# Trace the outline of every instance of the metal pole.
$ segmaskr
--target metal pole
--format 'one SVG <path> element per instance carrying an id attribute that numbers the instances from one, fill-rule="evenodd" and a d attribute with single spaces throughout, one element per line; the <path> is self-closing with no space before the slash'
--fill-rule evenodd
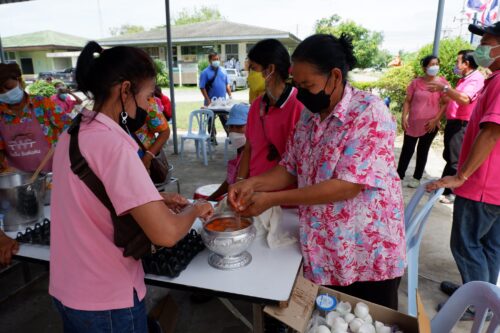
<path id="1" fill-rule="evenodd" d="M 1 63 L 5 63 L 6 62 L 5 59 L 3 47 L 2 45 L 1 36 L 0 37 L 0 61 Z"/>
<path id="2" fill-rule="evenodd" d="M 473 18 L 473 24 L 476 24 L 477 22 L 477 12 L 475 12 Z M 471 33 L 470 44 L 472 44 L 474 39 L 474 34 Z"/>
<path id="3" fill-rule="evenodd" d="M 433 55 L 438 57 L 439 53 L 439 46 L 441 33 L 443 17 L 444 8 L 445 0 L 439 0 L 438 8 L 435 31 L 433 49 Z"/>
<path id="4" fill-rule="evenodd" d="M 173 136 L 174 154 L 178 153 L 177 131 L 176 116 L 176 108 L 174 90 L 173 62 L 172 46 L 171 37 L 170 14 L 170 0 L 165 0 L 166 14 L 166 22 L 167 44 L 168 65 L 169 75 L 169 81 L 170 95 L 172 110 L 172 118 Z"/>

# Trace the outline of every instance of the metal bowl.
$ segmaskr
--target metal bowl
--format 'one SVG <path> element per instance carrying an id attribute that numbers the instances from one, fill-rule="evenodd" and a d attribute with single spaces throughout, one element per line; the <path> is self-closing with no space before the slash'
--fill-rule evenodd
<path id="1" fill-rule="evenodd" d="M 41 175 L 32 183 L 28 183 L 32 175 L 28 173 L 15 172 L 0 175 L 0 213 L 2 217 L 3 230 L 8 231 L 15 231 L 24 230 L 28 224 L 37 222 L 43 219 L 44 215 L 43 207 L 45 198 L 46 188 L 46 175 Z"/>
<path id="2" fill-rule="evenodd" d="M 241 218 L 251 223 L 248 227 L 235 231 L 224 232 L 208 230 L 206 227 L 209 223 L 217 219 L 226 218 L 236 218 L 233 213 L 226 212 L 214 215 L 204 226 L 201 232 L 202 239 L 205 245 L 211 252 L 208 259 L 209 264 L 215 268 L 223 270 L 231 270 L 243 267 L 251 263 L 252 257 L 250 253 L 246 251 L 256 237 L 256 230 L 253 223 L 253 218 Z"/>

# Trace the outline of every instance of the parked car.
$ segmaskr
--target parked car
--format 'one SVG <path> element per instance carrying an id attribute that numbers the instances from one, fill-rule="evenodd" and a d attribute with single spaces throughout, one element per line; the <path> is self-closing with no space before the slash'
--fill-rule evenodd
<path id="1" fill-rule="evenodd" d="M 226 69 L 226 71 L 231 89 L 231 91 L 235 91 L 237 88 L 241 88 L 246 89 L 248 86 L 247 82 L 247 78 L 240 73 L 242 72 L 240 72 L 235 69 Z"/>
<path id="2" fill-rule="evenodd" d="M 42 79 L 40 80 L 46 79 L 50 77 L 54 80 L 59 80 L 65 83 L 66 86 L 70 88 L 76 88 L 75 73 L 75 68 L 70 67 L 60 71 L 52 71 L 40 72 L 38 75 L 38 79 Z"/>

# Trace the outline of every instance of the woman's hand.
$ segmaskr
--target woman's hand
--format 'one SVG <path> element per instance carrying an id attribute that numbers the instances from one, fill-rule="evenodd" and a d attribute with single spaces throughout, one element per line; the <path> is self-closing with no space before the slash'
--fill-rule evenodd
<path id="1" fill-rule="evenodd" d="M 142 161 L 145 167 L 149 174 L 150 170 L 151 164 L 153 157 L 149 154 L 147 153 L 146 152 L 142 158 Z"/>
<path id="2" fill-rule="evenodd" d="M 409 128 L 408 117 L 407 115 L 403 114 L 402 117 L 402 125 L 404 132 L 407 132 L 408 128 Z"/>
<path id="3" fill-rule="evenodd" d="M 251 197 L 250 201 L 250 205 L 243 211 L 241 211 L 241 215 L 244 216 L 257 216 L 261 214 L 265 211 L 272 207 L 272 206 L 268 197 L 268 193 L 262 192 L 255 192 Z"/>
<path id="4" fill-rule="evenodd" d="M 453 189 L 462 186 L 466 179 L 462 179 L 457 175 L 454 176 L 447 176 L 437 181 L 431 183 L 426 186 L 427 191 L 434 191 L 440 188 L 449 188 Z"/>
<path id="5" fill-rule="evenodd" d="M 13 255 L 17 253 L 19 249 L 19 243 L 14 240 L 10 238 L 4 234 L 0 230 L 0 265 L 7 265 L 11 263 L 12 254 Z"/>
<path id="6" fill-rule="evenodd" d="M 425 124 L 425 129 L 427 133 L 431 133 L 433 132 L 440 127 L 440 120 L 439 118 L 437 118 L 432 119 Z"/>
<path id="7" fill-rule="evenodd" d="M 241 212 L 247 209 L 250 205 L 252 196 L 254 193 L 253 187 L 253 183 L 251 179 L 247 179 L 230 185 L 228 193 L 228 202 L 230 206 L 232 206 L 235 211 Z"/>
<path id="8" fill-rule="evenodd" d="M 193 207 L 196 211 L 196 214 L 199 218 L 203 220 L 207 220 L 212 216 L 214 212 L 214 208 L 213 207 L 208 201 L 204 200 L 197 200 L 193 203 Z"/>
<path id="9" fill-rule="evenodd" d="M 178 213 L 187 206 L 189 205 L 189 201 L 186 198 L 179 194 L 175 193 L 160 192 L 160 194 L 163 198 L 164 202 L 173 212 Z"/>

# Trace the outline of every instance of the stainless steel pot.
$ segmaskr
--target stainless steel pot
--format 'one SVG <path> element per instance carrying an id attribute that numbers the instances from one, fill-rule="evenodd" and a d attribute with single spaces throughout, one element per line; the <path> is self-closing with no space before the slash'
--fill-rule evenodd
<path id="1" fill-rule="evenodd" d="M 9 173 L 0 175 L 0 213 L 2 217 L 3 230 L 8 231 L 16 231 L 23 230 L 30 224 L 42 220 L 44 216 L 43 209 L 46 191 L 46 175 L 40 175 L 34 183 L 28 183 L 32 174 L 26 173 Z"/>
<path id="2" fill-rule="evenodd" d="M 256 237 L 256 230 L 253 223 L 253 218 L 240 218 L 250 222 L 249 226 L 243 229 L 235 231 L 223 232 L 209 230 L 205 227 L 212 221 L 222 218 L 235 218 L 235 214 L 228 212 L 214 215 L 204 226 L 201 232 L 202 239 L 206 247 L 212 252 L 209 256 L 208 261 L 212 267 L 223 270 L 231 270 L 243 267 L 251 263 L 252 257 L 250 253 L 246 251 Z"/>

